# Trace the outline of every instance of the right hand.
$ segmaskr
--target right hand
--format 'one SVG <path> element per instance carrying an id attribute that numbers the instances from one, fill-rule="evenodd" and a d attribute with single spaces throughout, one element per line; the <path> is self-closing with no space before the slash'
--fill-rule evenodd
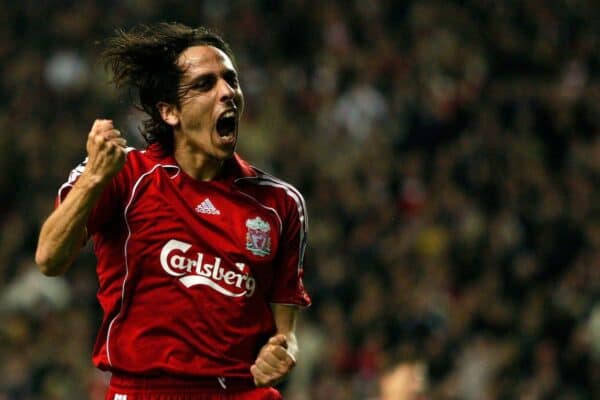
<path id="1" fill-rule="evenodd" d="M 86 146 L 88 158 L 84 174 L 94 178 L 98 183 L 106 183 L 121 170 L 125 162 L 126 156 L 125 148 L 127 143 L 118 130 L 114 126 L 112 120 L 95 120 L 88 137 Z"/>

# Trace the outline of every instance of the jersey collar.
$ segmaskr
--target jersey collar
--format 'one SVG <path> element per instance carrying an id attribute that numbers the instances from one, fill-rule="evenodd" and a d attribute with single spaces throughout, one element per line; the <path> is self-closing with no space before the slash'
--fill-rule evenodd
<path id="1" fill-rule="evenodd" d="M 241 178 L 255 177 L 259 175 L 256 169 L 246 161 L 240 157 L 238 153 L 234 153 L 233 157 L 226 161 L 224 165 L 224 169 L 225 176 L 235 180 Z M 152 158 L 157 160 L 166 161 L 175 165 L 178 165 L 172 154 L 168 154 L 162 146 L 158 143 L 152 143 L 147 146 L 146 153 Z"/>
<path id="2" fill-rule="evenodd" d="M 237 174 L 235 173 L 233 174 L 236 178 L 255 177 L 258 175 L 257 170 L 246 161 L 241 158 L 236 152 L 232 159 L 228 160 L 228 163 L 236 170 Z"/>

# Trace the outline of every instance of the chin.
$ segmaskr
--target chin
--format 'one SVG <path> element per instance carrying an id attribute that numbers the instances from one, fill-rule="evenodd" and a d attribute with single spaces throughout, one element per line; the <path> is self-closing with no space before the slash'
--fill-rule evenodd
<path id="1" fill-rule="evenodd" d="M 231 148 L 223 149 L 219 149 L 215 154 L 215 158 L 216 158 L 220 160 L 227 160 L 232 158 L 235 152 L 235 147 L 237 146 L 231 146 Z"/>

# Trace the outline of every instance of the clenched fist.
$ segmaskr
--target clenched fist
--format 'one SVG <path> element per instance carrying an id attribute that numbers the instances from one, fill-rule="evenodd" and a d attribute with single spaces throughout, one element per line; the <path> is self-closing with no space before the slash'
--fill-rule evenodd
<path id="1" fill-rule="evenodd" d="M 270 338 L 268 342 L 261 349 L 255 362 L 251 367 L 250 371 L 253 376 L 255 385 L 259 387 L 272 386 L 276 384 L 284 378 L 292 369 L 296 363 L 294 355 L 289 351 L 286 336 L 281 333 Z"/>
<path id="2" fill-rule="evenodd" d="M 101 184 L 106 183 L 121 170 L 125 162 L 126 154 L 125 150 L 126 144 L 126 140 L 122 138 L 120 132 L 114 126 L 112 120 L 95 120 L 88 137 L 86 146 L 88 158 L 84 174 Z"/>

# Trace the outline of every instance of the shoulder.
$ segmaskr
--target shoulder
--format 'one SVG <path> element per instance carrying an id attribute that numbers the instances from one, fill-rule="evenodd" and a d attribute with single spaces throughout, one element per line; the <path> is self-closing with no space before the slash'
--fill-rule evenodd
<path id="1" fill-rule="evenodd" d="M 261 170 L 253 166 L 249 166 L 252 170 L 253 174 L 248 176 L 244 176 L 236 180 L 236 183 L 242 188 L 253 191 L 256 195 L 266 200 L 273 201 L 279 205 L 279 209 L 284 208 L 295 214 L 297 213 L 304 218 L 306 214 L 306 204 L 303 196 L 300 191 L 293 185 L 287 182 Z"/>
<path id="2" fill-rule="evenodd" d="M 290 183 L 278 178 L 271 174 L 262 170 L 243 159 L 236 153 L 232 161 L 232 163 L 236 170 L 237 179 L 235 179 L 236 184 L 245 185 L 251 185 L 264 188 L 266 190 L 271 190 L 277 192 L 282 191 L 291 197 L 295 197 L 302 198 L 300 191 Z"/>
<path id="3" fill-rule="evenodd" d="M 285 193 L 289 197 L 304 201 L 303 197 L 301 193 L 296 187 L 289 183 L 270 174 L 253 167 L 253 168 L 256 173 L 256 175 L 252 177 L 249 177 L 249 182 L 267 188 L 271 188 L 271 190 L 277 191 Z"/>
<path id="4" fill-rule="evenodd" d="M 133 147 L 128 147 L 125 149 L 126 155 L 126 161 L 125 165 L 135 168 L 138 167 L 142 168 L 155 163 L 159 160 L 146 150 L 142 149 L 138 149 Z"/>
<path id="5" fill-rule="evenodd" d="M 157 153 L 147 149 L 142 150 L 131 147 L 126 148 L 127 158 L 123 169 L 120 174 L 129 179 L 135 179 L 159 167 L 176 167 L 174 161 L 169 157 L 162 157 L 156 154 Z"/>

